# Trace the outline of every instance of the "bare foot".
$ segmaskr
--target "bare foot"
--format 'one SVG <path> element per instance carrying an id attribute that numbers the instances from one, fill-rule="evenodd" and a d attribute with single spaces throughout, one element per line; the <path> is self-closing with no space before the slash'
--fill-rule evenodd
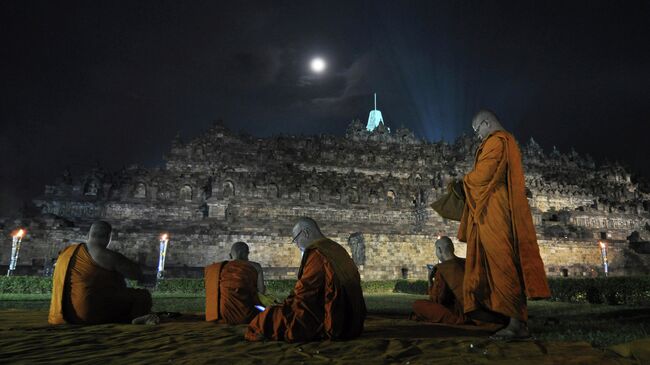
<path id="1" fill-rule="evenodd" d="M 141 325 L 139 324 L 150 325 L 156 325 L 160 323 L 160 318 L 155 314 L 147 314 L 133 319 L 131 323 L 134 324 Z"/>
<path id="2" fill-rule="evenodd" d="M 511 320 L 508 326 L 500 330 L 493 334 L 490 338 L 496 340 L 502 340 L 504 341 L 528 339 L 532 337 L 525 322 L 515 320 Z"/>

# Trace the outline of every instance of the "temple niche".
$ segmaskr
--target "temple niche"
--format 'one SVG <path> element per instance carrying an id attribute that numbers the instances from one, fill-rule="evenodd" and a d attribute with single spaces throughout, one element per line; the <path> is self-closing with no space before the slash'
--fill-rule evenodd
<path id="1" fill-rule="evenodd" d="M 181 188 L 180 193 L 181 200 L 182 200 L 186 202 L 191 202 L 192 200 L 192 195 L 193 191 L 191 187 L 192 186 L 186 185 Z"/>
<path id="2" fill-rule="evenodd" d="M 366 257 L 365 246 L 365 240 L 362 233 L 357 232 L 350 235 L 348 239 L 348 244 L 351 250 L 351 256 L 356 265 L 360 266 L 365 264 Z"/>
<path id="3" fill-rule="evenodd" d="M 134 190 L 133 196 L 136 198 L 144 198 L 146 197 L 147 189 L 145 184 L 143 183 L 137 183 L 137 184 Z"/>

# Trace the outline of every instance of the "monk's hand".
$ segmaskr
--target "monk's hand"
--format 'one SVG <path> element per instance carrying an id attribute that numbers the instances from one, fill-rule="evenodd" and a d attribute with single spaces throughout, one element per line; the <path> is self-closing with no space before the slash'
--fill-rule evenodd
<path id="1" fill-rule="evenodd" d="M 460 180 L 455 180 L 452 187 L 455 193 L 464 200 L 465 198 L 464 188 L 464 184 L 462 179 L 458 179 Z"/>
<path id="2" fill-rule="evenodd" d="M 437 271 L 437 266 L 433 266 L 433 267 L 430 272 L 428 278 L 429 287 L 433 285 L 433 280 Z"/>
<path id="3" fill-rule="evenodd" d="M 148 289 L 153 289 L 156 285 L 156 276 L 154 275 L 143 275 L 139 278 L 138 283 L 138 285 L 144 287 Z"/>

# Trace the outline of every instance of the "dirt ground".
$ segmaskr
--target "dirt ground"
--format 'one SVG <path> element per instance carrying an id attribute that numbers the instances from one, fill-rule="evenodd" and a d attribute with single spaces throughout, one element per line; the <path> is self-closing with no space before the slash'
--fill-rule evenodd
<path id="1" fill-rule="evenodd" d="M 641 364 L 650 359 L 642 348 L 650 348 L 650 341 L 643 340 L 634 346 L 619 349 L 627 358 L 619 355 L 613 351 L 594 348 L 588 342 L 532 341 L 506 343 L 490 341 L 487 337 L 489 333 L 472 326 L 445 326 L 419 323 L 403 319 L 403 316 L 371 315 L 367 318 L 363 336 L 357 340 L 342 342 L 317 342 L 290 344 L 279 342 L 248 343 L 242 337 L 246 326 L 228 326 L 204 322 L 200 314 L 186 315 L 154 326 L 117 324 L 86 326 L 49 326 L 46 321 L 47 311 L 1 310 L 0 315 L 0 363 L 64 363 L 87 364 L 122 363 L 159 363 L 200 364 L 207 363 L 254 364 L 495 364 Z"/>

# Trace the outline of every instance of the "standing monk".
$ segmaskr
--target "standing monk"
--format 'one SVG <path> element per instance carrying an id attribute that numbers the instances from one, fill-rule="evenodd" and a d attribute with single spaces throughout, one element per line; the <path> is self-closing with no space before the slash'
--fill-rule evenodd
<path id="1" fill-rule="evenodd" d="M 139 280 L 143 278 L 140 267 L 124 256 L 106 248 L 111 240 L 112 227 L 108 222 L 98 221 L 91 226 L 87 243 L 74 244 L 65 248 L 59 255 L 53 276 L 53 285 L 50 309 L 48 320 L 49 324 L 61 324 L 66 323 L 79 324 L 128 323 L 137 317 L 144 316 L 150 313 L 152 302 L 150 293 L 144 289 L 126 288 L 125 278 Z M 154 314 L 151 321 L 156 319 Z"/>
<path id="2" fill-rule="evenodd" d="M 337 243 L 323 236 L 314 219 L 304 217 L 292 229 L 293 238 L 292 243 L 296 244 L 303 254 L 297 282 L 293 291 L 282 304 L 269 307 L 252 320 L 245 336 L 248 341 L 259 341 L 264 339 L 283 340 L 288 342 L 307 341 L 326 339 L 331 340 L 356 338 L 362 333 L 366 310 L 360 282 L 360 276 L 354 263 L 345 249 Z"/>
<path id="3" fill-rule="evenodd" d="M 225 261 L 213 264 L 205 268 L 206 310 L 206 321 L 216 321 L 229 324 L 248 324 L 259 312 L 254 305 L 262 305 L 258 296 L 258 291 L 262 293 L 265 291 L 262 267 L 257 263 L 248 261 L 249 247 L 245 242 L 237 242 L 232 245 L 230 255 L 231 261 Z"/>
<path id="4" fill-rule="evenodd" d="M 483 308 L 509 317 L 509 323 L 505 328 L 495 333 L 494 338 L 503 339 L 525 338 L 530 336 L 527 326 L 527 309 L 526 298 L 538 299 L 551 297 L 542 260 L 540 256 L 531 214 L 525 192 L 525 183 L 520 151 L 513 136 L 504 130 L 495 114 L 486 110 L 481 110 L 472 119 L 472 128 L 482 142 L 476 153 L 474 168 L 463 179 L 466 201 L 458 233 L 459 240 L 467 243 L 467 251 L 464 284 L 464 308 L 466 315 Z"/>

